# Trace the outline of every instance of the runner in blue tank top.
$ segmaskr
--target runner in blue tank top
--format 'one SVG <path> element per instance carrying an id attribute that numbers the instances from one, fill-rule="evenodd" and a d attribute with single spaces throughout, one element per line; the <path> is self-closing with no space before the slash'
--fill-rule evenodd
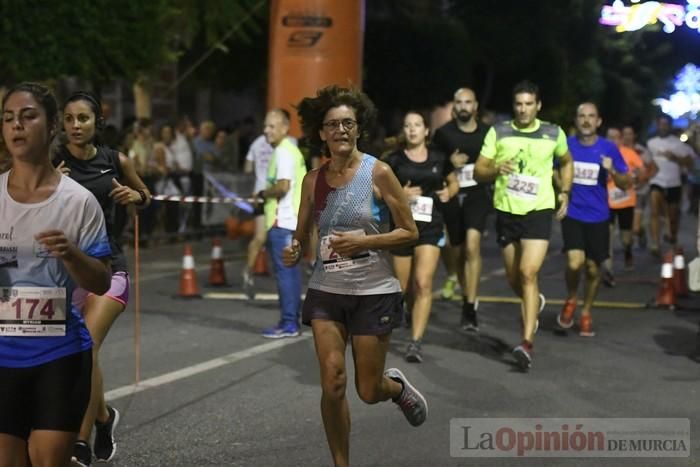
<path id="1" fill-rule="evenodd" d="M 399 406 L 410 423 L 415 426 L 422 424 L 427 416 L 427 404 L 424 398 L 408 381 L 400 370 L 393 368 L 383 371 L 392 329 L 401 323 L 402 299 L 398 281 L 393 275 L 388 250 L 416 242 L 418 235 L 405 194 L 391 169 L 384 163 L 358 149 L 357 140 L 370 129 L 376 115 L 373 103 L 360 91 L 331 86 L 320 90 L 315 98 L 304 98 L 299 107 L 299 114 L 305 134 L 316 147 L 324 146 L 331 159 L 319 169 L 309 172 L 304 178 L 297 227 L 292 244 L 284 251 L 284 260 L 289 266 L 298 262 L 315 219 L 320 238 L 316 263 L 303 308 L 302 322 L 312 327 L 321 374 L 322 396 L 322 416 L 330 450 L 336 466 L 349 466 L 349 441 L 350 419 L 346 393 L 347 376 L 345 358 L 348 339 L 352 340 L 356 388 L 361 399 L 370 404 L 391 399 Z"/>

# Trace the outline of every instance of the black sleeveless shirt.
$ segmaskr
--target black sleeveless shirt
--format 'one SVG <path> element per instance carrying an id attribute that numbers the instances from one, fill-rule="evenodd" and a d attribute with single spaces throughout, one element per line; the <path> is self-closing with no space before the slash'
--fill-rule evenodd
<path id="1" fill-rule="evenodd" d="M 106 228 L 112 252 L 111 261 L 112 272 L 127 271 L 126 259 L 121 248 L 115 237 L 115 221 L 116 209 L 115 202 L 109 195 L 113 188 L 112 179 L 119 181 L 123 178 L 123 173 L 119 159 L 119 152 L 103 146 L 98 146 L 95 157 L 88 160 L 82 160 L 74 157 L 65 145 L 61 145 L 53 158 L 53 165 L 58 166 L 62 160 L 70 170 L 69 176 L 92 193 L 98 201 L 104 213 Z"/>

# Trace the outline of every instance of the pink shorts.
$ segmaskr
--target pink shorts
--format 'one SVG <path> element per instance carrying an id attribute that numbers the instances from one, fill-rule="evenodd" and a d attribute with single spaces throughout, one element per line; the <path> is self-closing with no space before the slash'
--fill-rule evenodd
<path id="1" fill-rule="evenodd" d="M 103 295 L 120 303 L 125 307 L 127 306 L 129 295 L 129 276 L 127 271 L 118 271 L 113 274 L 112 277 L 110 289 Z M 82 311 L 86 300 L 88 296 L 93 294 L 82 288 L 78 288 L 74 290 L 72 297 L 72 304 L 78 309 Z"/>

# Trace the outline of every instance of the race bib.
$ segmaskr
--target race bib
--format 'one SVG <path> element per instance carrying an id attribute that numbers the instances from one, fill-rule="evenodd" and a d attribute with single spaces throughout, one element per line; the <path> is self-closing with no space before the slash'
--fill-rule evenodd
<path id="1" fill-rule="evenodd" d="M 65 336 L 66 318 L 66 289 L 61 287 L 2 287 L 0 291 L 0 336 Z"/>
<path id="2" fill-rule="evenodd" d="M 411 199 L 410 206 L 411 210 L 413 219 L 417 221 L 428 222 L 432 221 L 433 199 L 432 197 L 419 196 L 412 200 Z"/>
<path id="3" fill-rule="evenodd" d="M 467 187 L 476 186 L 477 184 L 473 177 L 475 164 L 468 164 L 461 168 L 457 170 L 457 176 L 460 188 Z"/>
<path id="4" fill-rule="evenodd" d="M 540 181 L 538 177 L 512 173 L 508 178 L 506 189 L 507 194 L 517 198 L 529 200 L 536 200 L 539 189 Z"/>
<path id="5" fill-rule="evenodd" d="M 612 203 L 621 203 L 625 201 L 628 201 L 631 197 L 630 193 L 626 190 L 620 189 L 616 187 L 609 191 L 609 198 Z"/>
<path id="6" fill-rule="evenodd" d="M 574 161 L 574 178 L 573 183 L 583 185 L 593 186 L 598 184 L 598 178 L 600 169 L 600 165 L 596 163 L 582 162 Z"/>
<path id="7" fill-rule="evenodd" d="M 320 246 L 320 252 L 325 272 L 337 272 L 361 267 L 370 263 L 370 255 L 369 251 L 361 252 L 351 257 L 344 257 L 339 255 L 331 248 L 330 243 L 332 235 L 321 237 Z M 360 235 L 365 235 L 364 230 L 358 229 L 346 232 L 349 234 Z"/>

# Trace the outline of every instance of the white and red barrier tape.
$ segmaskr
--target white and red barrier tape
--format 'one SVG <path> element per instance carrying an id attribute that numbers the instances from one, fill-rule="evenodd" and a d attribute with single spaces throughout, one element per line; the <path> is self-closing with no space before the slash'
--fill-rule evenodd
<path id="1" fill-rule="evenodd" d="M 195 196 L 165 195 L 153 195 L 152 200 L 191 203 L 226 203 L 230 204 L 242 202 L 253 203 L 255 199 L 251 198 L 229 197 L 217 197 Z"/>

